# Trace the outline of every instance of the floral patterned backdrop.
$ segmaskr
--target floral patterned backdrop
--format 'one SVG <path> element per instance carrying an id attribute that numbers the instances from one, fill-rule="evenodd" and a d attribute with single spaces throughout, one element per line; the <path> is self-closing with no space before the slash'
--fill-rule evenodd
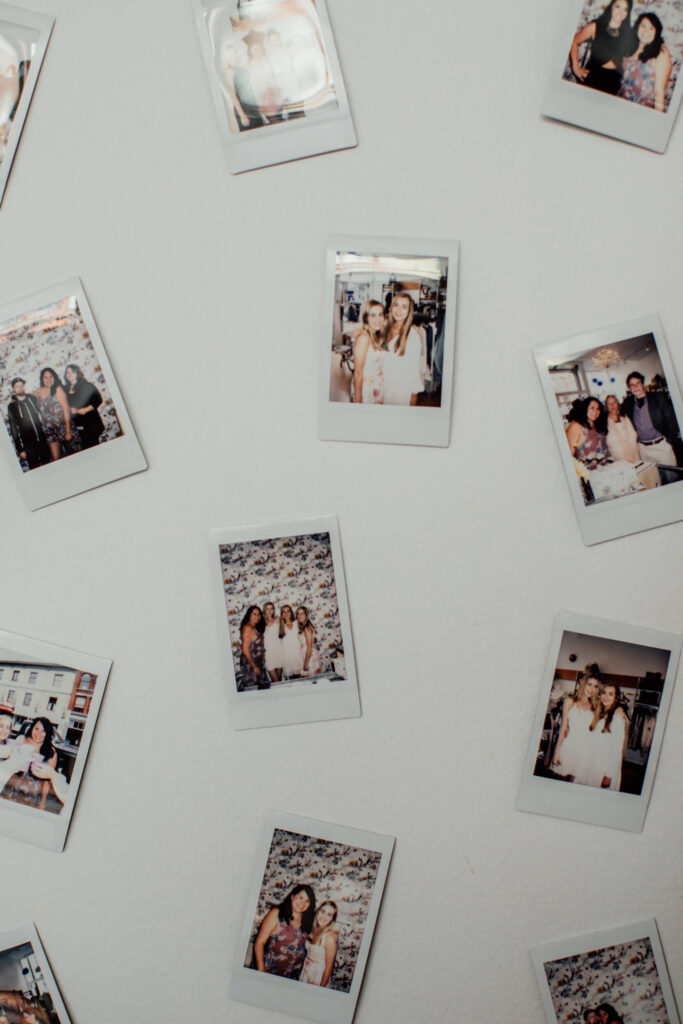
<path id="1" fill-rule="evenodd" d="M 283 604 L 290 604 L 295 612 L 298 605 L 306 606 L 315 632 L 315 645 L 321 657 L 323 671 L 328 670 L 337 648 L 341 648 L 343 641 L 329 532 L 221 545 L 220 552 L 227 612 L 235 672 L 239 677 L 240 665 L 240 625 L 247 608 L 253 604 L 262 608 L 266 602 L 273 601 L 278 615 Z"/>
<path id="2" fill-rule="evenodd" d="M 53 368 L 64 384 L 64 370 L 72 362 L 80 367 L 86 379 L 95 384 L 102 396 L 103 401 L 99 411 L 105 428 L 100 443 L 111 440 L 123 434 L 98 358 L 81 315 L 76 297 L 72 296 L 0 325 L 0 409 L 8 431 L 7 407 L 12 395 L 11 381 L 17 376 L 25 379 L 27 393 L 33 392 L 39 385 L 40 371 L 47 366 Z"/>
<path id="3" fill-rule="evenodd" d="M 665 108 L 668 107 L 683 61 L 683 6 L 680 0 L 634 0 L 631 15 L 631 24 L 634 25 L 639 15 L 647 12 L 657 14 L 663 24 L 663 39 L 671 54 L 672 62 L 672 72 L 667 86 Z M 608 5 L 608 0 L 585 0 L 577 30 L 599 17 Z M 575 81 L 568 60 L 563 76 L 567 80 Z"/>
<path id="4" fill-rule="evenodd" d="M 309 884 L 314 891 L 317 905 L 328 899 L 338 904 L 338 916 L 336 922 L 339 932 L 338 950 L 328 988 L 344 992 L 350 990 L 370 904 L 373 894 L 381 859 L 381 852 L 361 849 L 276 828 L 274 832 L 255 915 L 251 938 L 244 966 L 252 966 L 252 954 L 253 944 L 264 916 L 272 906 L 281 902 L 296 884 Z"/>
<path id="5" fill-rule="evenodd" d="M 667 1013 L 650 939 L 643 939 L 608 947 L 544 964 L 545 972 L 558 1024 L 582 1024 L 584 1010 L 606 1003 L 610 1004 L 622 1018 L 625 1024 L 671 1024 Z"/>

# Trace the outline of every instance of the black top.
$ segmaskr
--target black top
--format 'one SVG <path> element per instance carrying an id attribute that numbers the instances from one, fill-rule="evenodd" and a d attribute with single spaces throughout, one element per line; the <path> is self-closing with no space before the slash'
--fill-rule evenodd
<path id="1" fill-rule="evenodd" d="M 102 402 L 102 396 L 94 384 L 81 378 L 76 381 L 73 392 L 68 384 L 66 390 L 67 398 L 70 408 L 80 409 L 89 406 L 93 407 L 91 411 L 81 414 L 72 415 L 72 421 L 86 445 L 95 445 L 105 429 L 98 409 Z"/>
<path id="2" fill-rule="evenodd" d="M 595 37 L 591 45 L 590 63 L 601 67 L 612 60 L 620 70 L 623 57 L 635 50 L 632 30 L 625 24 L 621 27 L 619 33 L 615 36 L 610 33 L 608 27 L 597 21 L 596 26 Z"/>

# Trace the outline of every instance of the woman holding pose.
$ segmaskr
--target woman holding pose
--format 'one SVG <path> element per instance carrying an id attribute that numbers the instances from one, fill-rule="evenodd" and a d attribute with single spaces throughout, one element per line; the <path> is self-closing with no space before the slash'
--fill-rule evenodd
<path id="1" fill-rule="evenodd" d="M 279 636 L 280 626 L 273 602 L 267 602 L 263 608 L 265 655 L 265 666 L 271 678 L 277 682 L 281 680 L 283 659 L 282 652 L 282 643 Z"/>
<path id="2" fill-rule="evenodd" d="M 634 34 L 630 24 L 630 19 L 633 0 L 612 0 L 597 19 L 590 22 L 575 35 L 570 50 L 570 62 L 573 74 L 580 84 L 614 95 L 618 93 L 621 81 L 623 58 L 634 50 Z M 590 55 L 587 66 L 583 67 L 579 60 L 579 49 L 581 45 L 590 42 Z"/>
<path id="3" fill-rule="evenodd" d="M 310 620 L 308 611 L 306 607 L 300 605 L 297 609 L 296 615 L 302 664 L 301 674 L 308 677 L 317 676 L 321 670 L 321 661 L 320 656 L 314 644 L 315 636 L 314 629 Z"/>
<path id="4" fill-rule="evenodd" d="M 417 405 L 417 393 L 424 391 L 424 383 L 420 372 L 421 350 L 420 339 L 413 325 L 414 313 L 414 303 L 412 297 L 406 292 L 398 292 L 393 298 L 381 335 L 382 347 L 385 353 L 383 362 L 384 380 L 384 405 Z"/>
<path id="5" fill-rule="evenodd" d="M 313 925 L 315 913 L 315 896 L 312 888 L 306 884 L 298 884 L 292 889 L 283 902 L 272 907 L 264 917 L 254 943 L 254 960 L 259 971 L 275 974 L 283 977 L 298 980 L 305 959 L 307 937 Z"/>
<path id="6" fill-rule="evenodd" d="M 282 645 L 282 663 L 283 673 L 289 678 L 299 678 L 303 668 L 303 659 L 300 647 L 298 629 L 291 606 L 283 605 L 281 609 L 279 634 Z"/>
<path id="7" fill-rule="evenodd" d="M 664 113 L 666 88 L 672 70 L 672 61 L 670 53 L 662 38 L 663 26 L 658 16 L 653 13 L 643 13 L 637 19 L 635 29 L 637 47 L 632 55 L 624 57 L 623 61 L 621 82 L 618 93 L 619 97 Z"/>
<path id="8" fill-rule="evenodd" d="M 242 691 L 246 686 L 256 685 L 260 689 L 269 689 L 270 681 L 266 673 L 264 635 L 265 626 L 262 613 L 258 606 L 253 605 L 248 607 L 241 623 L 240 630 L 241 647 L 240 658 L 241 680 L 238 686 L 238 691 Z"/>
<path id="9" fill-rule="evenodd" d="M 76 451 L 80 445 L 71 426 L 71 414 L 66 394 L 61 382 L 55 371 L 50 367 L 45 367 L 40 374 L 40 386 L 34 393 L 38 401 L 43 429 L 50 451 L 52 460 L 56 461 L 62 457 L 62 444 L 66 444 Z"/>
<path id="10" fill-rule="evenodd" d="M 614 684 L 604 684 L 601 689 L 598 707 L 595 711 L 593 721 L 590 727 L 593 736 L 594 756 L 591 785 L 616 791 L 620 790 L 623 756 L 628 733 L 628 717 L 621 703 L 620 688 Z"/>
<path id="11" fill-rule="evenodd" d="M 601 402 L 595 398 L 588 398 L 574 402 L 568 417 L 569 422 L 565 432 L 573 458 L 585 465 L 588 470 L 594 470 L 610 461 L 610 457 L 606 438 L 607 428 L 604 410 Z"/>
<path id="12" fill-rule="evenodd" d="M 69 364 L 65 371 L 66 393 L 70 410 L 72 425 L 80 441 L 81 447 L 85 449 L 96 446 L 104 430 L 104 425 L 98 410 L 103 400 L 99 391 L 94 384 L 86 380 L 81 368 L 75 364 Z"/>
<path id="13" fill-rule="evenodd" d="M 576 783 L 587 785 L 591 784 L 593 761 L 593 737 L 591 731 L 595 715 L 599 706 L 599 694 L 600 686 L 597 665 L 588 665 L 582 674 L 576 695 L 566 697 L 563 706 L 563 715 L 560 731 L 551 766 L 555 773 Z"/>
<path id="14" fill-rule="evenodd" d="M 336 955 L 338 942 L 337 931 L 332 927 L 338 915 L 338 908 L 336 902 L 326 899 L 317 909 L 309 938 L 306 943 L 306 957 L 300 979 L 302 981 L 322 987 L 326 987 L 330 979 Z"/>
<path id="15" fill-rule="evenodd" d="M 354 341 L 353 399 L 355 403 L 374 404 L 382 404 L 384 395 L 383 356 L 382 352 L 381 333 L 385 323 L 385 318 L 382 304 L 375 300 L 368 300 L 363 303 L 360 319 L 362 326 Z"/>
<path id="16" fill-rule="evenodd" d="M 17 769 L 7 781 L 0 796 L 14 802 L 43 809 L 50 789 L 50 782 L 48 778 L 38 778 L 32 771 L 34 765 L 38 767 L 44 765 L 51 769 L 55 768 L 57 760 L 57 753 L 53 745 L 54 727 L 47 717 L 40 716 L 26 726 L 13 745 L 12 759 L 18 761 Z"/>
<path id="17" fill-rule="evenodd" d="M 605 405 L 607 416 L 607 434 L 606 441 L 609 454 L 614 461 L 624 460 L 634 464 L 640 461 L 637 436 L 634 426 L 628 416 L 622 416 L 618 399 L 613 395 L 608 395 L 605 400 Z"/>

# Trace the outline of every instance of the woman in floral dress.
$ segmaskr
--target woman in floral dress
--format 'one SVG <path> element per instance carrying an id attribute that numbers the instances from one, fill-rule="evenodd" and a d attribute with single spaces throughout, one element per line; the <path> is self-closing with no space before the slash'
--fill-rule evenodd
<path id="1" fill-rule="evenodd" d="M 606 438 L 607 433 L 605 412 L 601 402 L 594 397 L 575 402 L 569 416 L 569 423 L 566 430 L 566 436 L 573 457 L 591 471 L 611 461 Z"/>
<path id="2" fill-rule="evenodd" d="M 65 390 L 56 372 L 50 367 L 45 367 L 40 373 L 40 385 L 34 394 L 38 401 L 43 429 L 53 461 L 60 459 L 64 453 L 63 445 L 68 446 L 70 450 L 67 454 L 80 448 L 76 431 L 72 431 L 70 410 Z"/>
<path id="3" fill-rule="evenodd" d="M 636 20 L 635 30 L 638 46 L 632 55 L 624 57 L 622 64 L 622 76 L 618 96 L 625 99 L 661 112 L 665 112 L 665 100 L 667 84 L 672 72 L 672 61 L 670 53 L 662 38 L 663 26 L 658 16 L 653 13 L 643 13 Z"/>
<path id="4" fill-rule="evenodd" d="M 240 638 L 241 642 L 240 659 L 241 680 L 238 684 L 238 690 L 243 690 L 247 687 L 257 686 L 258 690 L 270 688 L 270 680 L 265 669 L 265 650 L 264 637 L 265 623 L 259 606 L 253 605 L 247 609 L 240 626 Z"/>
<path id="5" fill-rule="evenodd" d="M 306 954 L 306 941 L 312 929 L 315 915 L 315 894 L 309 885 L 299 884 L 292 889 L 283 902 L 272 907 L 263 919 L 254 943 L 254 960 L 259 971 L 275 974 L 283 977 L 298 980 L 303 966 Z"/>

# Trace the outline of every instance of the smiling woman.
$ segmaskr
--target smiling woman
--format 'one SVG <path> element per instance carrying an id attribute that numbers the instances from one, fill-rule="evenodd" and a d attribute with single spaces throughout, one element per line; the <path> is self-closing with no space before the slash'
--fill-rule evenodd
<path id="1" fill-rule="evenodd" d="M 623 58 L 634 49 L 633 36 L 630 19 L 633 0 L 611 0 L 599 18 L 590 22 L 576 33 L 572 42 L 570 53 L 571 68 L 577 81 L 591 88 L 614 95 L 618 93 L 621 82 L 621 67 Z M 590 56 L 585 67 L 579 61 L 579 48 L 586 43 L 590 44 Z"/>
<path id="2" fill-rule="evenodd" d="M 310 885 L 300 884 L 293 888 L 282 903 L 271 908 L 263 920 L 254 944 L 254 957 L 258 971 L 276 974 L 284 978 L 298 979 L 305 960 L 307 937 L 312 928 L 315 912 L 315 895 Z"/>

